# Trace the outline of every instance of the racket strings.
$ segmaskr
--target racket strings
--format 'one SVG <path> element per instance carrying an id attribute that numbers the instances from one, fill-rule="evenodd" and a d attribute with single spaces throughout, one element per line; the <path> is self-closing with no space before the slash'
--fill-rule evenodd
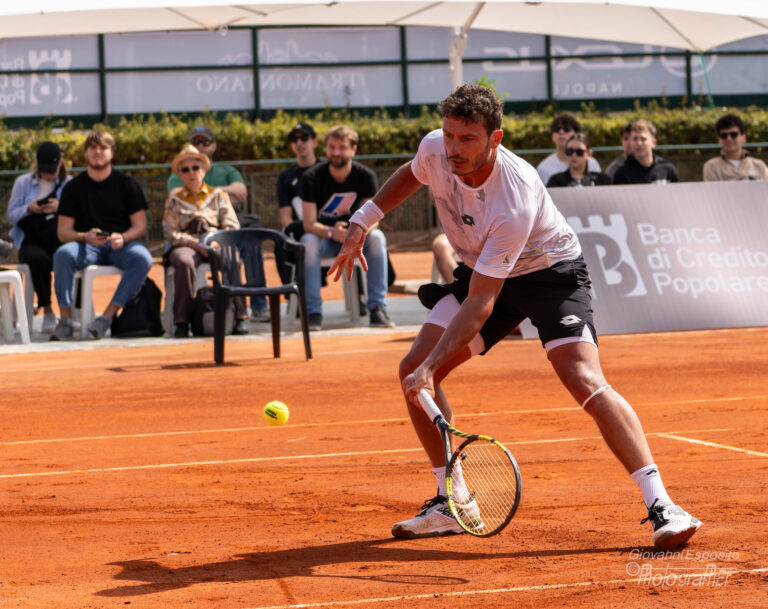
<path id="1" fill-rule="evenodd" d="M 487 535 L 502 527 L 507 523 L 516 507 L 518 492 L 515 468 L 504 450 L 494 443 L 481 439 L 477 439 L 464 446 L 452 462 L 451 474 L 452 486 L 452 496 L 456 510 L 456 515 L 464 527 L 472 533 Z"/>

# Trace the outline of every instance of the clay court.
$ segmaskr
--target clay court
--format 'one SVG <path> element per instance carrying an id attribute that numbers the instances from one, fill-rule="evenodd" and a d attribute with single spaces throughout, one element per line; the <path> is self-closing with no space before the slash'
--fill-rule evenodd
<path id="1" fill-rule="evenodd" d="M 523 499 L 517 515 L 504 532 L 487 540 L 464 536 L 404 541 L 390 538 L 391 523 L 414 516 L 422 502 L 434 494 L 432 474 L 408 422 L 396 375 L 398 363 L 415 335 L 414 328 L 313 335 L 314 360 L 305 361 L 300 338 L 294 333 L 283 340 L 283 358 L 273 359 L 269 340 L 227 340 L 227 366 L 215 368 L 208 339 L 0 355 L 3 379 L 0 492 L 0 601 L 2 608 L 196 607 L 238 609 L 305 607 L 433 608 L 454 607 L 764 607 L 768 574 L 768 413 L 768 328 L 601 337 L 601 351 L 607 378 L 638 410 L 671 496 L 705 523 L 686 549 L 671 555 L 655 554 L 640 494 L 600 439 L 597 428 L 558 384 L 537 341 L 508 340 L 461 368 L 446 385 L 461 429 L 496 434 L 518 458 L 523 476 Z M 292 408 L 289 423 L 271 427 L 260 416 L 264 403 L 280 398 Z"/>

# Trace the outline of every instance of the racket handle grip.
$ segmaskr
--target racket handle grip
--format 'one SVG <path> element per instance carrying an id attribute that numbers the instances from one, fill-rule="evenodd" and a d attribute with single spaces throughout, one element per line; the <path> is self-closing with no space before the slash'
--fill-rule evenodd
<path id="1" fill-rule="evenodd" d="M 433 399 L 426 389 L 421 389 L 418 394 L 418 399 L 423 409 L 433 423 L 443 416 Z"/>

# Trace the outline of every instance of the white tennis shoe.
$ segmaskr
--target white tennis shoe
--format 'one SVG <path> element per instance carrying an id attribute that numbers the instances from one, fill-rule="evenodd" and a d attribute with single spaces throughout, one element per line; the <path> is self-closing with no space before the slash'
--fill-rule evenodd
<path id="1" fill-rule="evenodd" d="M 662 550 L 669 550 L 685 544 L 702 525 L 701 521 L 692 516 L 680 507 L 674 504 L 658 505 L 655 500 L 648 511 L 648 517 L 642 520 L 641 524 L 650 520 L 654 529 L 653 542 L 656 547 Z"/>
<path id="2" fill-rule="evenodd" d="M 399 538 L 413 539 L 463 533 L 465 532 L 453 516 L 446 497 L 437 495 L 423 504 L 418 515 L 408 520 L 396 523 L 392 527 L 392 536 Z"/>

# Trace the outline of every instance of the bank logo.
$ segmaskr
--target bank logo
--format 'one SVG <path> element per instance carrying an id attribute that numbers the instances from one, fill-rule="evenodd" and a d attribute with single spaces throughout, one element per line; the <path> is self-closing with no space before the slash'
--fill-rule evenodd
<path id="1" fill-rule="evenodd" d="M 48 74 L 32 74 L 30 81 L 30 90 L 29 103 L 37 105 L 52 101 L 57 103 L 66 104 L 73 104 L 71 74 L 50 73 Z M 69 49 L 62 50 L 29 50 L 28 57 L 30 69 L 35 70 L 53 69 L 61 70 L 70 68 L 72 63 L 72 54 Z"/>
<path id="2" fill-rule="evenodd" d="M 578 236 L 591 271 L 591 275 L 597 297 L 601 288 L 620 290 L 625 297 L 637 297 L 647 295 L 647 290 L 628 244 L 628 231 L 626 221 L 623 214 L 609 214 L 607 224 L 602 216 L 596 215 L 589 216 L 585 225 L 580 217 L 568 217 L 567 221 Z M 595 267 L 595 260 L 602 274 Z"/>

